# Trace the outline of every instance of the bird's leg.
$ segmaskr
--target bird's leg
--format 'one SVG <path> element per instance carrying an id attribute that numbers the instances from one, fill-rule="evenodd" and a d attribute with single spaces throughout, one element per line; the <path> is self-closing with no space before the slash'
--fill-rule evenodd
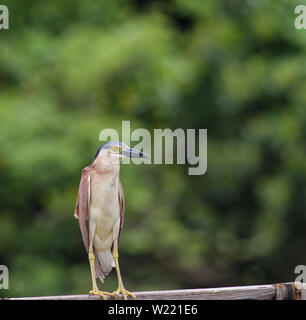
<path id="1" fill-rule="evenodd" d="M 95 257 L 93 251 L 93 242 L 91 239 L 89 247 L 89 259 L 91 271 L 92 280 L 92 284 L 93 288 L 89 293 L 91 295 L 98 295 L 105 300 L 106 300 L 106 295 L 108 295 L 115 298 L 116 297 L 115 294 L 109 293 L 110 292 L 101 291 L 99 290 L 96 282 L 95 267 Z"/>
<path id="2" fill-rule="evenodd" d="M 118 288 L 117 290 L 113 292 L 113 294 L 118 295 L 122 295 L 124 300 L 127 300 L 127 296 L 131 296 L 134 299 L 136 299 L 136 296 L 132 293 L 128 291 L 124 288 L 122 279 L 119 266 L 118 257 L 119 259 L 118 248 L 118 244 L 116 239 L 114 242 L 113 252 L 113 256 L 115 264 L 118 280 Z"/>

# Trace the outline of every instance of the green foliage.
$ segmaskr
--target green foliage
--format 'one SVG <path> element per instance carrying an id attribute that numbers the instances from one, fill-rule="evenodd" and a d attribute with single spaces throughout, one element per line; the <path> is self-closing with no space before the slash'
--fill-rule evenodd
<path id="1" fill-rule="evenodd" d="M 186 166 L 172 165 L 122 166 L 121 176 L 126 198 L 126 217 L 120 248 L 120 261 L 126 288 L 133 290 L 165 289 L 294 281 L 294 267 L 305 262 L 306 252 L 303 248 L 306 238 L 303 226 L 306 222 L 306 176 L 305 145 L 306 129 L 305 33 L 294 29 L 294 1 L 202 1 L 198 0 L 146 1 L 26 1 L 9 0 L 7 4 L 10 10 L 10 31 L 0 31 L 0 263 L 10 268 L 10 291 L 0 291 L 1 295 L 20 296 L 78 293 L 90 290 L 90 272 L 78 225 L 73 216 L 81 169 L 90 163 L 99 144 L 99 132 L 105 128 L 113 128 L 121 132 L 121 120 L 131 120 L 132 128 L 143 127 L 153 132 L 153 128 L 208 128 L 208 172 L 202 176 L 188 176 Z M 111 291 L 116 288 L 116 277 L 114 272 L 106 280 L 104 288 Z"/>

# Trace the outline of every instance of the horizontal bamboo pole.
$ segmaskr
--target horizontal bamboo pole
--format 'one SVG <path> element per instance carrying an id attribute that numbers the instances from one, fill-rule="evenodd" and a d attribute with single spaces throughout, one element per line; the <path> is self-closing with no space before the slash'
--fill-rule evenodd
<path id="1" fill-rule="evenodd" d="M 154 291 L 134 292 L 138 300 L 306 300 L 306 289 L 303 285 L 292 283 L 284 283 L 280 284 L 260 285 L 248 286 L 226 287 L 217 288 L 195 289 L 176 290 Z M 100 300 L 100 296 L 94 296 L 86 294 L 81 295 L 46 296 L 36 297 L 6 298 L 4 298 L 10 300 Z M 121 299 L 122 297 L 117 298 Z"/>

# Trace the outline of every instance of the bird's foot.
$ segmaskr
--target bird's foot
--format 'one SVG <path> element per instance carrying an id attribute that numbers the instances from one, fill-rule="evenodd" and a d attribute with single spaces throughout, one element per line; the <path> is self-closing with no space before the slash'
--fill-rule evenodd
<path id="1" fill-rule="evenodd" d="M 89 293 L 89 295 L 99 295 L 103 300 L 107 300 L 107 296 L 109 296 L 113 298 L 116 298 L 116 295 L 115 294 L 104 291 L 96 290 L 91 290 Z"/>
<path id="2" fill-rule="evenodd" d="M 118 289 L 112 293 L 117 296 L 119 296 L 121 294 L 124 300 L 127 300 L 129 295 L 132 299 L 136 300 L 136 296 L 132 293 L 128 291 L 123 287 L 118 287 Z"/>

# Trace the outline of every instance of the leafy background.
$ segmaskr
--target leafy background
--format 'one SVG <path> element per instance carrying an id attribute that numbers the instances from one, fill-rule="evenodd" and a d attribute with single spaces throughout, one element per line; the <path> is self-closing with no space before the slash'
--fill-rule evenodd
<path id="1" fill-rule="evenodd" d="M 130 120 L 133 128 L 146 128 L 152 132 L 154 128 L 208 128 L 208 171 L 203 176 L 187 176 L 187 165 L 164 165 L 122 166 L 121 176 L 126 198 L 126 218 L 120 248 L 120 263 L 126 287 L 131 290 L 153 290 L 259 284 L 295 281 L 294 266 L 305 263 L 306 153 L 306 98 L 305 31 L 294 29 L 296 1 L 230 0 L 182 0 L 160 1 L 122 0 L 66 1 L 2 0 L 10 9 L 10 31 L 0 31 L 0 263 L 8 266 L 10 271 L 10 290 L 0 290 L 1 296 L 24 296 L 86 293 L 91 287 L 90 269 L 77 222 L 73 216 L 81 169 L 90 163 L 99 144 L 99 132 L 106 127 L 121 130 L 121 120 Z M 114 291 L 118 285 L 114 270 L 101 288 Z"/>

